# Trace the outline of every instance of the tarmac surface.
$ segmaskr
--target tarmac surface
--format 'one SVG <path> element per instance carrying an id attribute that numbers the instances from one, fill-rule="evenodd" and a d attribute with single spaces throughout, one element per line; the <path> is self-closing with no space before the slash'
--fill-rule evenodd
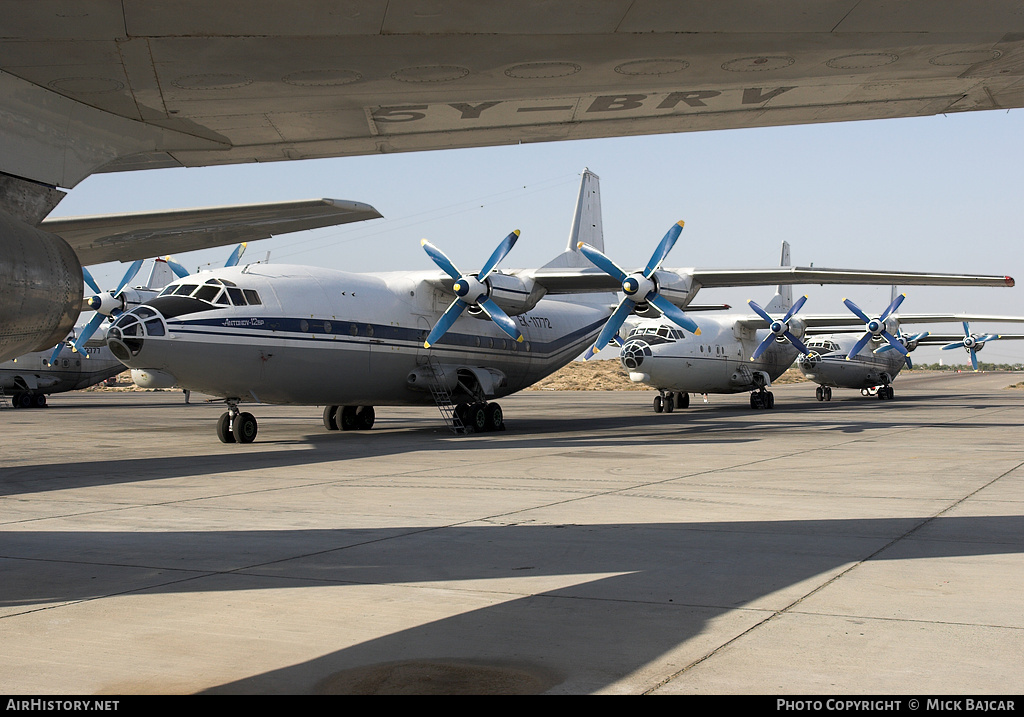
<path id="1" fill-rule="evenodd" d="M 221 445 L 214 424 L 223 407 L 175 392 L 125 393 L 84 392 L 51 396 L 49 408 L 0 410 L 0 694 L 154 694 L 556 693 L 844 695 L 1013 695 L 1024 685 L 1024 391 L 1004 389 L 1021 374 L 935 374 L 900 376 L 894 401 L 882 401 L 837 389 L 831 403 L 818 403 L 809 383 L 776 387 L 775 410 L 752 411 L 745 395 L 696 397 L 687 410 L 655 415 L 649 393 L 531 391 L 502 400 L 508 431 L 457 437 L 446 430 L 436 409 L 382 407 L 370 432 L 327 432 L 315 407 L 253 406 L 260 432 L 253 445 Z"/>

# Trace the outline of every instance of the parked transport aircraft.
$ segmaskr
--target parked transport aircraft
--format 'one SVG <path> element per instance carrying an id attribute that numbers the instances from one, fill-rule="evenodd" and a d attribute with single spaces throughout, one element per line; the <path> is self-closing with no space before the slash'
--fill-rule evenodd
<path id="1" fill-rule="evenodd" d="M 903 334 L 897 324 L 922 323 L 911 316 L 896 316 L 890 320 L 890 328 L 899 344 L 906 349 L 907 354 L 902 353 L 884 337 L 871 336 L 868 342 L 862 343 L 862 335 L 847 333 L 833 333 L 816 336 L 807 341 L 808 353 L 797 358 L 797 363 L 804 376 L 816 383 L 815 396 L 820 401 L 831 401 L 833 387 L 860 390 L 863 396 L 876 396 L 880 399 L 892 399 L 896 396 L 892 384 L 901 370 L 913 366 L 909 353 L 923 345 L 937 345 L 946 350 L 964 348 L 970 356 L 974 371 L 978 369 L 977 353 L 986 343 L 999 339 L 1023 339 L 1023 334 L 971 334 L 969 327 L 969 321 L 1024 322 L 1024 317 L 968 316 L 960 314 L 935 319 L 961 320 L 964 327 L 964 335 L 924 333 Z"/>
<path id="2" fill-rule="evenodd" d="M 442 3 L 372 0 L 349 3 L 252 4 L 230 0 L 208 3 L 167 0 L 5 2 L 0 43 L 0 360 L 55 346 L 76 324 L 82 292 L 81 267 L 112 260 L 124 261 L 244 241 L 187 209 L 118 223 L 117 218 L 45 219 L 67 192 L 93 173 L 317 158 L 574 139 L 927 115 L 1023 106 L 1024 17 L 1017 2 L 866 2 L 859 0 L 687 3 L 671 1 L 514 3 L 448 0 Z"/>
<path id="3" fill-rule="evenodd" d="M 680 308 L 689 308 L 700 287 L 806 283 L 914 284 L 1012 286 L 1009 277 L 885 272 L 793 267 L 739 270 L 662 269 L 661 265 L 682 231 L 682 222 L 672 225 L 643 271 L 610 276 L 587 260 L 604 250 L 598 177 L 587 169 L 583 174 L 568 246 L 543 268 L 508 271 L 497 268 L 518 239 L 518 231 L 507 235 L 479 272 L 466 274 L 429 241 L 422 246 L 442 271 L 363 274 L 289 265 L 248 265 L 203 272 L 173 282 L 157 297 L 121 315 L 107 332 L 108 347 L 130 368 L 137 385 L 188 389 L 223 398 L 229 407 L 217 424 L 221 441 L 251 442 L 258 431 L 255 416 L 238 408 L 245 401 L 326 406 L 323 422 L 328 429 L 369 428 L 374 423 L 374 406 L 437 403 L 456 429 L 493 430 L 504 427 L 501 409 L 493 400 L 520 390 L 567 364 L 592 345 L 610 319 L 620 324 L 628 312 L 663 314 L 684 323 L 688 331 L 700 329 Z M 629 300 L 617 301 L 615 292 L 622 290 Z"/>
<path id="4" fill-rule="evenodd" d="M 906 361 L 905 354 L 919 343 L 921 336 L 897 338 L 900 319 L 905 323 L 953 322 L 963 320 L 1024 321 L 1024 317 L 969 317 L 962 314 L 894 315 L 904 296 L 897 297 L 878 318 L 870 318 L 847 299 L 850 315 L 813 315 L 799 314 L 807 299 L 806 295 L 793 302 L 791 286 L 780 285 L 771 302 L 764 309 L 753 301 L 748 302 L 753 313 L 717 312 L 700 316 L 700 335 L 690 334 L 664 317 L 646 319 L 635 323 L 620 346 L 619 360 L 632 381 L 649 385 L 659 391 L 652 404 L 656 413 L 690 406 L 690 394 L 728 394 L 750 392 L 750 407 L 758 410 L 774 408 L 774 396 L 769 387 L 798 359 L 805 375 L 822 377 L 825 386 L 818 389 L 819 401 L 831 396 L 829 385 L 887 386 Z M 861 321 L 865 327 L 862 333 L 837 333 L 824 337 L 811 336 L 822 327 L 848 326 Z M 601 338 L 610 338 L 619 325 L 613 317 Z M 790 248 L 783 242 L 782 267 L 789 266 Z M 892 352 L 870 353 L 885 341 Z M 842 349 L 857 352 L 851 362 Z M 882 392 L 891 398 L 891 388 Z M 815 374 L 804 367 L 818 369 Z M 821 355 L 825 347 L 830 354 Z"/>

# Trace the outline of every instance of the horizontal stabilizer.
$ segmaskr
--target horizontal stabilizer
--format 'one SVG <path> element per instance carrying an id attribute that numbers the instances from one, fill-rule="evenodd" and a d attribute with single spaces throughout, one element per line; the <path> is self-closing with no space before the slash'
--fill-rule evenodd
<path id="1" fill-rule="evenodd" d="M 57 234 L 71 245 L 84 266 L 113 261 L 129 261 L 172 253 L 178 253 L 267 238 L 282 234 L 367 220 L 382 217 L 374 207 L 363 203 L 325 198 L 319 199 L 148 212 L 45 219 L 40 225 L 41 229 Z"/>

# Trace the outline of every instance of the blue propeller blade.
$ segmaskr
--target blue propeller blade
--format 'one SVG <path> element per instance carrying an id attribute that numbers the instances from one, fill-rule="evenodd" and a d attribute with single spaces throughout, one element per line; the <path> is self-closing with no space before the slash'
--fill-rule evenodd
<path id="1" fill-rule="evenodd" d="M 754 301 L 750 300 L 748 304 L 755 313 L 770 324 L 775 320 L 761 307 Z"/>
<path id="2" fill-rule="evenodd" d="M 809 354 L 809 349 L 794 335 L 789 331 L 782 333 L 790 342 L 793 346 L 797 348 L 801 353 L 805 355 Z"/>
<path id="3" fill-rule="evenodd" d="M 893 300 L 880 317 L 880 320 L 884 322 L 893 312 L 895 312 L 906 297 L 906 294 L 901 294 Z"/>
<path id="4" fill-rule="evenodd" d="M 593 351 L 598 352 L 610 343 L 615 336 L 627 317 L 632 311 L 635 305 L 633 301 L 625 297 L 612 314 L 608 321 L 603 328 L 593 346 Z"/>
<path id="5" fill-rule="evenodd" d="M 680 309 L 660 294 L 656 294 L 653 298 L 647 300 L 660 310 L 665 316 L 682 328 L 689 330 L 692 333 L 699 336 L 701 332 L 697 324 L 692 320 Z"/>
<path id="6" fill-rule="evenodd" d="M 461 314 L 470 305 L 457 298 L 442 315 L 429 334 L 424 344 L 424 348 L 429 348 L 441 338 L 461 315 Z"/>
<path id="7" fill-rule="evenodd" d="M 859 318 L 866 323 L 869 323 L 871 320 L 858 306 L 851 301 L 844 298 L 843 303 Z"/>
<path id="8" fill-rule="evenodd" d="M 164 258 L 165 263 L 178 278 L 184 278 L 190 275 L 187 269 L 179 263 L 175 261 L 169 256 Z"/>
<path id="9" fill-rule="evenodd" d="M 491 320 L 501 328 L 505 333 L 518 342 L 522 342 L 524 338 L 516 326 L 515 322 L 490 298 L 486 298 L 478 304 Z"/>
<path id="10" fill-rule="evenodd" d="M 908 350 L 903 345 L 896 337 L 888 332 L 883 330 L 880 334 L 885 337 L 891 346 L 905 356 L 908 354 Z"/>
<path id="11" fill-rule="evenodd" d="M 73 345 L 74 350 L 82 354 L 87 358 L 89 353 L 84 350 L 86 342 L 90 339 L 100 325 L 107 317 L 97 312 L 84 328 L 81 333 L 75 341 Z"/>
<path id="12" fill-rule="evenodd" d="M 760 343 L 751 356 L 751 360 L 756 360 L 776 339 L 775 333 L 770 332 L 761 343 Z"/>
<path id="13" fill-rule="evenodd" d="M 116 297 L 136 275 L 143 264 L 143 260 L 136 260 L 130 267 L 115 290 L 112 294 Z"/>
<path id="14" fill-rule="evenodd" d="M 448 258 L 445 254 L 438 249 L 427 240 L 424 239 L 420 242 L 424 249 L 434 262 L 453 279 L 457 281 L 462 277 L 461 273 Z"/>
<path id="15" fill-rule="evenodd" d="M 621 283 L 627 278 L 627 274 L 610 259 L 600 251 L 584 243 L 580 242 L 578 248 L 593 264 L 614 278 Z"/>
<path id="16" fill-rule="evenodd" d="M 55 348 L 50 358 L 51 365 L 58 357 L 65 345 L 65 342 L 60 342 Z"/>
<path id="17" fill-rule="evenodd" d="M 495 250 L 481 269 L 477 280 L 482 281 L 487 278 L 501 260 L 507 255 L 518 239 L 520 235 L 519 230 L 515 230 L 506 237 L 502 241 Z"/>
<path id="18" fill-rule="evenodd" d="M 683 221 L 679 221 L 669 229 L 652 255 L 643 273 L 645 277 L 650 278 L 653 273 L 658 270 L 666 257 L 673 247 L 681 233 L 684 223 Z"/>
<path id="19" fill-rule="evenodd" d="M 850 360 L 859 353 L 872 337 L 871 332 L 866 332 L 857 342 L 847 356 L 846 360 Z"/>
<path id="20" fill-rule="evenodd" d="M 973 347 L 970 351 L 970 355 L 973 369 L 977 371 L 979 367 L 976 352 L 976 351 Z"/>
<path id="21" fill-rule="evenodd" d="M 247 244 L 243 242 L 234 249 L 224 266 L 227 267 L 232 267 L 237 265 L 246 248 Z"/>
<path id="22" fill-rule="evenodd" d="M 84 266 L 82 269 L 83 273 L 83 277 L 87 285 L 97 294 L 101 293 L 101 290 L 88 270 Z"/>
<path id="23" fill-rule="evenodd" d="M 808 299 L 807 295 L 803 295 L 795 302 L 783 318 L 784 323 L 789 321 L 800 309 Z"/>

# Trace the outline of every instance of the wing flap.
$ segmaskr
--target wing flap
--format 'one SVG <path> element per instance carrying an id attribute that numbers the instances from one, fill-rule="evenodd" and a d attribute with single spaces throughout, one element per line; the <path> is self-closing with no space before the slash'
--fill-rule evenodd
<path id="1" fill-rule="evenodd" d="M 282 234 L 367 220 L 382 217 L 371 205 L 356 202 L 323 198 L 319 199 L 147 212 L 45 219 L 39 228 L 55 233 L 65 239 L 76 252 L 82 264 L 87 266 L 112 261 L 130 261 L 164 254 L 184 252 L 267 238 Z"/>

